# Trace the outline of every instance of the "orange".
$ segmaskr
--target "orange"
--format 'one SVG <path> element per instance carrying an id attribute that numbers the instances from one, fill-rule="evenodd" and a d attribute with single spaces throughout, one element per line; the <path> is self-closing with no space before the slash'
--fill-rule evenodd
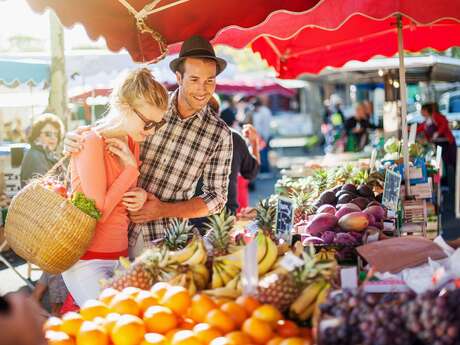
<path id="1" fill-rule="evenodd" d="M 156 297 L 154 297 L 152 293 L 148 291 L 142 290 L 136 295 L 135 300 L 139 306 L 143 314 L 148 308 L 148 307 L 153 306 L 158 304 L 158 301 Z"/>
<path id="2" fill-rule="evenodd" d="M 45 334 L 45 339 L 47 340 L 47 344 L 50 345 L 76 345 L 72 337 L 64 332 L 60 331 L 47 330 Z"/>
<path id="3" fill-rule="evenodd" d="M 49 317 L 46 321 L 43 326 L 43 329 L 45 332 L 49 330 L 56 331 L 60 331 L 63 322 L 60 318 L 56 317 Z"/>
<path id="4" fill-rule="evenodd" d="M 119 292 L 119 291 L 113 288 L 109 287 L 104 289 L 99 296 L 99 300 L 105 304 L 108 305 L 114 296 L 115 297 Z"/>
<path id="5" fill-rule="evenodd" d="M 116 323 L 121 316 L 120 314 L 116 313 L 109 313 L 104 320 L 103 324 L 102 324 L 106 331 L 110 334 Z"/>
<path id="6" fill-rule="evenodd" d="M 173 286 L 168 288 L 162 299 L 160 304 L 165 306 L 169 308 L 179 316 L 185 315 L 187 311 L 191 304 L 191 298 L 189 292 L 184 287 L 180 286 Z"/>
<path id="7" fill-rule="evenodd" d="M 175 334 L 179 332 L 185 330 L 180 328 L 174 328 L 176 329 L 172 329 L 165 334 L 165 336 L 168 342 L 168 345 L 169 345 L 170 342 Z"/>
<path id="8" fill-rule="evenodd" d="M 139 316 L 141 311 L 139 306 L 132 296 L 122 293 L 117 294 L 111 301 L 109 305 L 111 312 L 118 313 L 122 315 L 124 314 L 128 314 L 132 315 Z"/>
<path id="9" fill-rule="evenodd" d="M 228 302 L 224 304 L 219 308 L 232 318 L 235 323 L 237 327 L 241 327 L 241 326 L 248 316 L 246 311 L 245 308 L 235 302 Z"/>
<path id="10" fill-rule="evenodd" d="M 204 294 L 197 294 L 193 296 L 188 314 L 191 319 L 198 323 L 204 322 L 206 316 L 209 311 L 217 307 L 216 303 L 208 296 Z"/>
<path id="11" fill-rule="evenodd" d="M 281 345 L 312 345 L 312 343 L 310 340 L 296 337 L 291 337 L 283 340 L 280 344 Z"/>
<path id="12" fill-rule="evenodd" d="M 139 344 L 141 345 L 167 345 L 167 340 L 165 336 L 157 333 L 146 333 L 144 336 L 144 340 Z"/>
<path id="13" fill-rule="evenodd" d="M 276 330 L 277 334 L 284 338 L 292 337 L 296 337 L 300 334 L 300 330 L 296 323 L 292 321 L 286 320 L 279 320 L 276 326 Z"/>
<path id="14" fill-rule="evenodd" d="M 233 301 L 232 299 L 223 297 L 222 297 L 215 298 L 215 304 L 219 307 L 228 302 Z"/>
<path id="15" fill-rule="evenodd" d="M 258 319 L 253 317 L 251 317 L 244 322 L 242 329 L 247 335 L 249 335 L 256 344 L 266 344 L 273 336 L 272 328 L 269 323 Z"/>
<path id="16" fill-rule="evenodd" d="M 142 291 L 140 288 L 134 287 L 126 287 L 121 291 L 122 293 L 130 296 L 134 298 L 138 295 L 138 293 Z"/>
<path id="17" fill-rule="evenodd" d="M 250 345 L 252 342 L 251 338 L 247 335 L 244 333 L 240 331 L 235 331 L 227 334 L 225 337 L 226 338 L 230 341 L 232 345 Z"/>
<path id="18" fill-rule="evenodd" d="M 138 345 L 144 338 L 145 333 L 145 329 L 144 322 L 139 317 L 132 315 L 123 315 L 118 319 L 113 328 L 111 332 L 111 338 L 114 345 Z"/>
<path id="19" fill-rule="evenodd" d="M 264 304 L 259 307 L 253 312 L 252 316 L 260 320 L 265 321 L 269 323 L 274 326 L 275 326 L 277 322 L 283 318 L 283 317 L 281 313 L 277 308 L 272 305 L 268 304 Z"/>
<path id="20" fill-rule="evenodd" d="M 154 296 L 155 297 L 159 300 L 161 300 L 166 292 L 171 286 L 169 283 L 163 282 L 156 282 L 152 287 L 150 291 L 151 291 Z"/>
<path id="21" fill-rule="evenodd" d="M 208 344 L 214 339 L 222 336 L 222 334 L 217 328 L 213 327 L 206 323 L 198 323 L 193 329 L 193 331 L 196 337 L 204 344 Z"/>
<path id="22" fill-rule="evenodd" d="M 269 345 L 280 345 L 280 344 L 284 339 L 281 337 L 278 336 L 273 338 L 266 344 Z"/>
<path id="23" fill-rule="evenodd" d="M 153 306 L 148 308 L 144 314 L 143 318 L 148 332 L 164 334 L 171 330 L 177 328 L 178 320 L 176 316 L 169 308 L 162 306 Z"/>
<path id="24" fill-rule="evenodd" d="M 105 317 L 109 312 L 107 305 L 98 300 L 91 299 L 86 301 L 83 305 L 80 310 L 80 313 L 83 319 L 87 321 L 90 321 L 97 317 Z"/>
<path id="25" fill-rule="evenodd" d="M 62 316 L 62 320 L 61 331 L 65 332 L 71 336 L 76 336 L 80 327 L 84 320 L 80 314 L 75 312 L 71 312 L 67 313 Z"/>
<path id="26" fill-rule="evenodd" d="M 261 304 L 254 297 L 248 296 L 244 296 L 242 295 L 236 299 L 236 303 L 237 303 L 244 307 L 249 315 L 253 315 L 252 314 Z"/>
<path id="27" fill-rule="evenodd" d="M 193 331 L 189 330 L 183 330 L 174 334 L 174 335 L 171 340 L 171 345 L 203 345 L 194 334 Z"/>
<path id="28" fill-rule="evenodd" d="M 215 338 L 209 345 L 233 345 L 230 340 L 225 337 L 217 337 L 219 338 Z"/>
<path id="29" fill-rule="evenodd" d="M 181 320 L 180 321 L 178 327 L 181 328 L 189 330 L 192 330 L 196 323 L 191 319 L 189 318 L 185 318 Z"/>
<path id="30" fill-rule="evenodd" d="M 236 327 L 235 323 L 232 318 L 226 314 L 226 313 L 219 309 L 214 309 L 209 312 L 206 317 L 205 322 L 218 329 L 224 333 L 224 334 L 233 331 Z"/>
<path id="31" fill-rule="evenodd" d="M 91 321 L 85 321 L 80 328 L 76 338 L 76 345 L 109 345 L 109 338 L 107 333 L 104 328 Z"/>

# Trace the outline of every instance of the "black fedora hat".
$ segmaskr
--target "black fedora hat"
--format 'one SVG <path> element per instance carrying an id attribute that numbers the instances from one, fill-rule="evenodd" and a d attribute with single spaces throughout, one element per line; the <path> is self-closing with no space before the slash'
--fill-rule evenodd
<path id="1" fill-rule="evenodd" d="M 225 60 L 216 56 L 213 48 L 209 41 L 202 37 L 203 36 L 195 35 L 183 42 L 180 52 L 179 56 L 170 62 L 170 67 L 173 72 L 176 72 L 178 66 L 181 61 L 188 57 L 195 58 L 207 58 L 215 60 L 217 64 L 217 74 L 220 74 L 225 68 L 227 64 Z"/>

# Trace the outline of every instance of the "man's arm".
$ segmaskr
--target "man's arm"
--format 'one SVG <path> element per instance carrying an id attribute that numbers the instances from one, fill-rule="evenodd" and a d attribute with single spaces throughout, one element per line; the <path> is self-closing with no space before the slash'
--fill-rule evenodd
<path id="1" fill-rule="evenodd" d="M 163 218 L 196 218 L 203 217 L 220 212 L 223 208 L 227 200 L 228 180 L 231 171 L 232 151 L 232 138 L 229 129 L 222 137 L 215 149 L 213 156 L 209 159 L 203 173 L 203 194 L 186 201 L 176 202 L 163 202 L 153 195 L 149 194 L 148 200 L 142 209 L 136 212 L 130 213 L 131 221 L 135 223 L 143 223 Z"/>

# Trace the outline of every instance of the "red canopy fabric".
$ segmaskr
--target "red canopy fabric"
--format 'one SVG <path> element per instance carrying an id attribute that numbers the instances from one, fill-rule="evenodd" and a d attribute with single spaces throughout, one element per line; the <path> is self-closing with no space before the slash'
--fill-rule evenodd
<path id="1" fill-rule="evenodd" d="M 284 40 L 268 37 L 261 37 L 252 43 L 252 49 L 257 52 L 272 66 L 276 69 L 280 77 L 288 79 L 295 78 L 304 73 L 318 73 L 327 66 L 340 67 L 350 60 L 366 61 L 377 55 L 392 56 L 398 52 L 396 20 L 392 18 L 384 21 L 377 21 L 360 16 L 354 16 L 342 26 L 340 30 L 334 31 L 327 31 L 315 28 L 306 28 L 290 39 Z M 445 50 L 450 47 L 460 45 L 460 23 L 450 20 L 444 20 L 428 26 L 419 26 L 407 19 L 403 19 L 404 50 L 412 52 L 417 52 L 425 48 L 432 48 L 438 50 Z"/>
<path id="2" fill-rule="evenodd" d="M 395 15 L 403 14 L 404 50 L 416 52 L 429 47 L 439 50 L 444 50 L 452 46 L 460 45 L 460 1 L 444 0 L 406 0 L 402 1 L 390 0 L 383 1 L 369 0 L 322 0 L 314 7 L 302 13 L 275 13 L 262 23 L 252 28 L 229 28 L 221 32 L 214 40 L 213 44 L 226 44 L 239 48 L 251 44 L 253 50 L 259 53 L 272 66 L 277 70 L 280 78 L 295 78 L 303 73 L 317 73 L 327 66 L 340 67 L 351 59 L 365 61 L 377 55 L 392 56 L 397 53 L 397 32 Z"/>
<path id="3" fill-rule="evenodd" d="M 52 8 L 65 26 L 70 27 L 77 23 L 83 24 L 92 40 L 101 36 L 105 37 L 109 50 L 116 51 L 126 47 L 135 62 L 150 62 L 161 54 L 157 43 L 150 34 L 139 34 L 134 16 L 121 2 L 128 2 L 137 13 L 147 4 L 158 2 L 155 7 L 158 12 L 148 15 L 146 24 L 161 35 L 168 45 L 180 42 L 195 34 L 201 35 L 209 39 L 213 38 L 219 30 L 231 25 L 237 25 L 241 27 L 250 27 L 258 24 L 264 20 L 273 12 L 283 10 L 287 13 L 304 11 L 318 3 L 319 0 L 233 0 L 229 1 L 211 0 L 169 0 L 158 1 L 134 0 L 26 0 L 35 11 L 42 12 L 48 7 Z"/>

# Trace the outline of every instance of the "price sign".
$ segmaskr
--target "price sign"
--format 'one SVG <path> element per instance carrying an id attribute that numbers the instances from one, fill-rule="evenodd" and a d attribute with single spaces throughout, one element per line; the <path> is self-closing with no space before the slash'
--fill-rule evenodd
<path id="1" fill-rule="evenodd" d="M 402 178 L 400 174 L 395 172 L 391 170 L 386 170 L 386 173 L 384 185 L 384 191 L 382 200 L 382 204 L 390 210 L 397 211 L 399 200 L 400 194 L 401 182 Z"/>
<path id="2" fill-rule="evenodd" d="M 294 205 L 293 201 L 287 198 L 280 197 L 277 204 L 276 223 L 276 234 L 279 239 L 282 239 L 288 243 L 291 243 L 291 236 L 292 236 L 291 232 L 293 227 L 294 213 Z"/>
<path id="3" fill-rule="evenodd" d="M 417 123 L 413 123 L 410 127 L 409 137 L 408 142 L 409 145 L 415 143 L 417 130 Z"/>

